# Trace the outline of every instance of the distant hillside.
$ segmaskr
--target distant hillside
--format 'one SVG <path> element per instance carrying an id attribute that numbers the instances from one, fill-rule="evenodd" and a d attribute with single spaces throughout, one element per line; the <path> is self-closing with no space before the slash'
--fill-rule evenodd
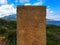
<path id="1" fill-rule="evenodd" d="M 16 45 L 16 21 L 14 20 L 9 20 L 1 19 L 0 17 L 0 37 L 3 36 L 1 37 L 5 37 L 3 41 L 3 44 L 1 45 L 5 44 L 3 45 Z"/>
<path id="2" fill-rule="evenodd" d="M 14 15 L 4 16 L 3 19 L 12 20 L 16 20 L 17 15 L 16 14 L 12 14 Z M 55 21 L 51 19 L 50 19 L 46 19 L 46 21 Z"/>
<path id="3" fill-rule="evenodd" d="M 12 29 L 16 29 L 16 21 L 14 20 L 9 20 L 1 19 L 0 17 L 0 28 L 6 28 L 10 30 Z"/>
<path id="4" fill-rule="evenodd" d="M 16 20 L 16 14 L 12 14 L 14 15 L 4 16 L 3 19 L 10 20 Z"/>
<path id="5" fill-rule="evenodd" d="M 54 21 L 56 20 L 50 19 L 46 19 L 46 21 Z"/>

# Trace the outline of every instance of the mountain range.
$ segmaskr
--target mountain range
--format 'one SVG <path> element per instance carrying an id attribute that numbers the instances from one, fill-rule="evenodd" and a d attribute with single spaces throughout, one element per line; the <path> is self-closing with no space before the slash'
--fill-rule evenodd
<path id="1" fill-rule="evenodd" d="M 3 19 L 10 20 L 16 20 L 17 15 L 15 14 L 11 15 L 10 15 L 2 17 Z M 51 19 L 50 19 L 46 19 L 46 21 L 55 21 Z"/>
<path id="2" fill-rule="evenodd" d="M 10 20 L 16 20 L 16 16 L 17 18 L 16 14 L 12 14 L 14 15 L 10 15 L 2 17 L 3 19 Z"/>
<path id="3" fill-rule="evenodd" d="M 2 17 L 2 19 L 9 20 L 16 20 L 17 16 L 18 15 L 15 14 L 11 15 Z M 56 21 L 51 19 L 46 19 L 46 24 L 48 24 L 59 25 L 60 27 L 60 21 Z"/>

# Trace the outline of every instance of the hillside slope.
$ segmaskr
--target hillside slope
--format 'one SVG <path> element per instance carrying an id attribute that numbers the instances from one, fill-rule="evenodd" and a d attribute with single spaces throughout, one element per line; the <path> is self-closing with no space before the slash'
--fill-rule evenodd
<path id="1" fill-rule="evenodd" d="M 15 20 L 11 20 L 7 21 L 9 20 L 0 19 L 0 37 L 5 37 L 5 39 L 3 40 L 5 44 L 6 45 L 16 45 L 16 21 Z M 3 43 L 2 42 L 2 44 L 3 44 Z"/>

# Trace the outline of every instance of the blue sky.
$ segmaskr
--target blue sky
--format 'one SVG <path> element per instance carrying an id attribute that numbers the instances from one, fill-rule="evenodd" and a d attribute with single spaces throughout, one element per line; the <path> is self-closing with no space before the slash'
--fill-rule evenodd
<path id="1" fill-rule="evenodd" d="M 16 9 L 17 5 L 26 5 L 24 6 L 30 5 L 34 5 L 32 6 L 36 5 L 41 6 L 46 6 L 46 18 L 51 19 L 58 21 L 60 21 L 60 0 L 0 0 L 0 17 L 2 17 L 10 15 L 16 14 Z"/>

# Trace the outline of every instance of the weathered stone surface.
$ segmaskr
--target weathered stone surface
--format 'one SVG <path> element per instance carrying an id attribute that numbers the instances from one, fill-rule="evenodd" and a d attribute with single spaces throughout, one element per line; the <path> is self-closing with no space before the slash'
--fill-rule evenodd
<path id="1" fill-rule="evenodd" d="M 46 11 L 46 7 L 42 6 L 18 6 L 17 9 L 17 45 L 46 45 L 46 28 L 45 21 Z"/>
<path id="2" fill-rule="evenodd" d="M 5 45 L 4 42 L 5 37 L 1 36 L 0 37 L 0 45 Z"/>

